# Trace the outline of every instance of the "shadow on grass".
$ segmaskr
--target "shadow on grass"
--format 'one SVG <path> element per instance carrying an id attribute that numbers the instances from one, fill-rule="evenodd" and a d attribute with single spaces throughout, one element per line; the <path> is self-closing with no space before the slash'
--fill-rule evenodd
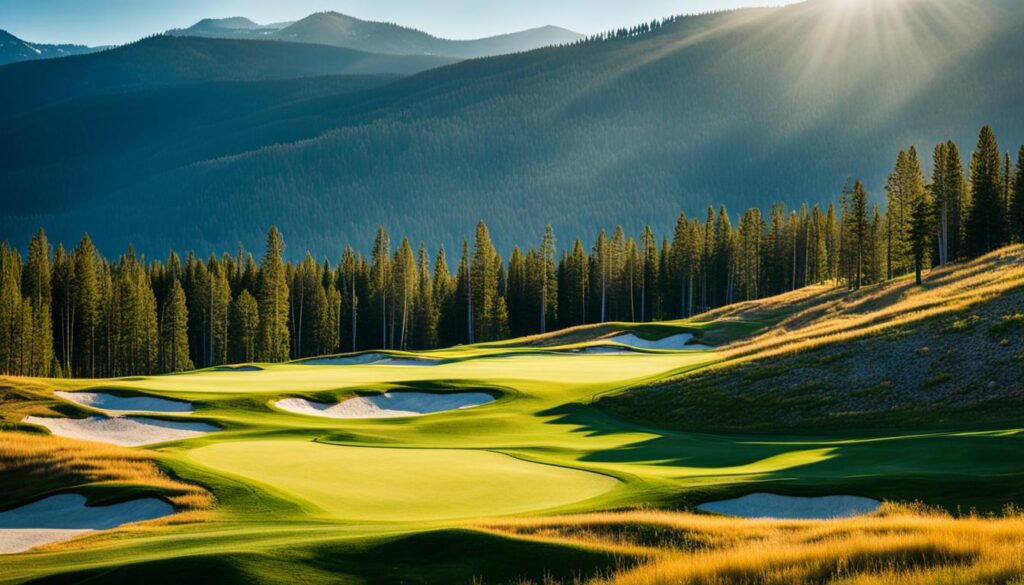
<path id="1" fill-rule="evenodd" d="M 489 585 L 529 580 L 540 582 L 547 576 L 563 582 L 572 582 L 574 577 L 590 577 L 633 564 L 635 560 L 573 547 L 519 540 L 467 530 L 443 530 L 416 534 L 377 544 L 328 543 L 276 551 L 272 554 L 232 553 L 174 558 L 85 571 L 71 572 L 30 581 L 37 584 L 67 585 L 81 583 L 168 585 L 192 582 L 225 585 L 258 583 L 292 585 L 299 583 L 371 583 L 375 585 L 484 583 Z"/>

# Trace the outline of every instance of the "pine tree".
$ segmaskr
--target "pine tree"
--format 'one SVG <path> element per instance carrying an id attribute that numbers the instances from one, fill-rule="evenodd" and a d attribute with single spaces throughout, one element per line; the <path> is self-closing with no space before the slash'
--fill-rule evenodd
<path id="1" fill-rule="evenodd" d="M 495 314 L 497 303 L 496 299 L 499 295 L 499 275 L 501 262 L 491 240 L 486 224 L 481 220 L 476 227 L 474 249 L 470 268 L 474 337 L 476 341 L 492 341 L 497 331 L 507 328 L 507 306 L 505 310 L 505 324 L 500 323 L 501 316 Z"/>
<path id="2" fill-rule="evenodd" d="M 229 346 L 229 325 L 232 296 L 227 267 L 212 258 L 209 262 L 210 269 L 209 286 L 209 317 L 208 340 L 207 345 L 209 352 L 207 363 L 211 365 L 218 365 L 227 363 Z"/>
<path id="3" fill-rule="evenodd" d="M 390 237 L 381 225 L 375 238 L 370 271 L 371 275 L 371 292 L 373 299 L 372 307 L 374 311 L 378 311 L 378 316 L 381 334 L 380 343 L 381 348 L 388 348 L 388 315 L 389 297 L 392 287 L 392 273 L 390 245 Z"/>
<path id="4" fill-rule="evenodd" d="M 417 258 L 417 272 L 418 278 L 416 294 L 415 313 L 416 332 L 414 342 L 415 346 L 420 349 L 430 349 L 438 346 L 438 321 L 439 317 L 434 290 L 434 283 L 431 275 L 430 262 L 426 246 L 421 244 Z"/>
<path id="5" fill-rule="evenodd" d="M 5 243 L 0 243 L 0 373 L 18 375 L 22 373 L 21 366 L 24 320 L 21 286 L 21 261 L 20 254 Z"/>
<path id="6" fill-rule="evenodd" d="M 965 259 L 967 254 L 966 235 L 966 228 L 969 205 L 969 197 L 961 155 L 958 146 L 950 140 L 946 145 L 946 155 L 944 179 L 947 194 L 949 214 L 949 224 L 948 228 L 949 248 L 947 256 L 950 261 Z"/>
<path id="7" fill-rule="evenodd" d="M 97 357 L 97 342 L 100 324 L 101 294 L 98 270 L 98 255 L 89 236 L 85 234 L 73 254 L 73 280 L 71 284 L 72 312 L 75 320 L 73 338 L 75 345 L 72 351 L 76 361 L 73 365 L 74 375 L 81 377 L 96 377 Z"/>
<path id="8" fill-rule="evenodd" d="M 510 257 L 507 275 L 507 306 L 511 335 L 515 337 L 525 336 L 531 329 L 530 325 L 533 321 L 533 314 L 530 310 L 529 293 L 529 280 L 526 259 L 517 245 L 513 250 Z"/>
<path id="9" fill-rule="evenodd" d="M 418 278 L 417 269 L 414 255 L 408 239 L 403 239 L 402 243 L 396 253 L 394 267 L 395 298 L 400 316 L 400 332 L 398 344 L 399 349 L 408 349 L 409 337 L 409 332 L 412 325 L 412 315 L 415 308 L 415 295 Z"/>
<path id="10" fill-rule="evenodd" d="M 360 299 L 357 290 L 357 283 L 359 279 L 358 261 L 357 256 L 351 246 L 347 246 L 343 254 L 340 269 L 340 276 L 338 284 L 342 298 L 342 312 L 340 319 L 343 327 L 347 329 L 341 333 L 341 337 L 348 341 L 347 348 L 353 352 L 358 351 L 358 323 Z"/>
<path id="11" fill-rule="evenodd" d="M 1012 194 L 1010 210 L 1010 220 L 1013 237 L 1017 243 L 1024 243 L 1024 145 L 1019 150 L 1018 158 L 1012 190 Z"/>
<path id="12" fill-rule="evenodd" d="M 931 245 L 934 221 L 932 205 L 927 198 L 923 197 L 916 202 L 911 218 L 910 235 L 911 252 L 914 260 L 915 278 L 918 285 L 923 284 L 923 277 L 922 273 Z"/>
<path id="13" fill-rule="evenodd" d="M 995 135 L 990 127 L 985 126 L 980 133 L 977 149 L 972 157 L 970 168 L 970 181 L 972 193 L 972 203 L 967 219 L 966 236 L 969 253 L 972 257 L 978 257 L 994 250 L 1005 243 L 1005 208 L 1001 175 L 1001 155 Z"/>
<path id="14" fill-rule="evenodd" d="M 169 373 L 191 370 L 193 366 L 189 357 L 188 336 L 188 313 L 184 290 L 178 280 L 174 280 L 163 309 L 163 321 L 161 327 L 161 371 Z"/>
<path id="15" fill-rule="evenodd" d="M 540 297 L 540 333 L 546 333 L 548 321 L 557 317 L 557 281 L 554 266 L 556 254 L 556 242 L 552 226 L 548 224 L 545 229 L 540 248 L 541 270 Z"/>
<path id="16" fill-rule="evenodd" d="M 34 376 L 49 376 L 53 367 L 54 345 L 52 311 L 53 298 L 51 282 L 50 253 L 50 245 L 43 230 L 39 229 L 29 243 L 28 256 L 23 275 L 22 295 L 32 306 L 34 324 L 29 373 Z"/>
<path id="17" fill-rule="evenodd" d="M 289 302 L 289 291 L 285 267 L 283 262 L 284 242 L 281 234 L 275 225 L 268 233 L 265 253 L 260 263 L 258 287 L 258 301 L 260 314 L 257 359 L 266 362 L 279 362 L 288 360 L 290 341 L 288 324 Z"/>
<path id="18" fill-rule="evenodd" d="M 853 250 L 854 289 L 859 290 L 863 283 L 865 253 L 870 244 L 868 215 L 867 194 L 861 182 L 857 181 L 854 186 L 851 204 L 852 215 L 851 220 L 851 243 Z"/>
<path id="19" fill-rule="evenodd" d="M 455 289 L 455 283 L 451 275 L 446 256 L 445 248 L 441 245 L 435 258 L 433 274 L 433 282 L 434 304 L 438 313 L 437 338 L 437 344 L 442 347 L 446 347 L 456 344 L 459 336 L 458 319 Z"/>
<path id="20" fill-rule="evenodd" d="M 232 303 L 231 308 L 231 349 L 232 360 L 238 363 L 248 363 L 256 360 L 260 316 L 258 303 L 248 290 L 243 289 Z"/>

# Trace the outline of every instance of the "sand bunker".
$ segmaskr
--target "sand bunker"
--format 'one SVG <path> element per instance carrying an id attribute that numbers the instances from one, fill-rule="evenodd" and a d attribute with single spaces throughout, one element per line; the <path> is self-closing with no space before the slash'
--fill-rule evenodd
<path id="1" fill-rule="evenodd" d="M 191 404 L 187 402 L 144 396 L 132 397 L 125 397 L 102 393 L 78 392 L 68 392 L 58 391 L 54 394 L 63 399 L 85 406 L 104 411 L 127 412 L 192 413 L 193 409 Z"/>
<path id="2" fill-rule="evenodd" d="M 139 446 L 191 438 L 219 430 L 219 428 L 205 423 L 170 421 L 141 417 L 110 417 L 96 416 L 84 419 L 56 418 L 29 416 L 23 422 L 47 427 L 55 435 L 70 438 L 108 443 L 123 446 Z"/>
<path id="3" fill-rule="evenodd" d="M 303 415 L 342 419 L 394 418 L 418 416 L 446 411 L 466 409 L 493 402 L 495 397 L 486 393 L 475 392 L 436 394 L 416 392 L 391 392 L 380 395 L 351 398 L 336 404 L 326 404 L 314 402 L 299 398 L 284 399 L 277 402 L 276 406 L 282 410 Z"/>
<path id="4" fill-rule="evenodd" d="M 302 361 L 301 363 L 305 365 L 322 365 L 337 366 L 370 365 L 411 366 L 433 366 L 438 365 L 438 362 L 427 360 L 421 360 L 405 358 L 397 358 L 388 354 L 378 353 L 368 353 L 359 355 L 329 358 L 319 358 Z"/>
<path id="5" fill-rule="evenodd" d="M 796 497 L 783 496 L 766 493 L 755 493 L 735 499 L 703 504 L 698 506 L 699 510 L 730 516 L 747 518 L 788 519 L 826 519 L 843 518 L 866 514 L 876 511 L 882 505 L 878 500 L 854 496 Z"/>
<path id="6" fill-rule="evenodd" d="M 627 333 L 603 340 L 606 341 L 641 349 L 666 350 L 709 350 L 713 348 L 706 345 L 689 343 L 693 338 L 693 334 L 679 334 L 656 340 L 647 340 L 639 337 L 631 333 Z"/>
<path id="7" fill-rule="evenodd" d="M 66 540 L 85 533 L 113 528 L 124 524 L 151 520 L 174 514 L 174 509 L 170 504 L 155 498 L 144 498 L 108 506 L 92 507 L 86 505 L 86 497 L 76 494 L 64 494 L 47 498 L 19 508 L 0 513 L 0 554 L 22 552 L 41 545 Z"/>

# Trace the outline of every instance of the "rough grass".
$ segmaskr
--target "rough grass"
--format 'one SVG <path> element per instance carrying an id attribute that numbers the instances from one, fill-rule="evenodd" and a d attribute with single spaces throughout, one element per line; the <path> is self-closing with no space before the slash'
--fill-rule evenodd
<path id="1" fill-rule="evenodd" d="M 1024 572 L 1024 517 L 1014 510 L 1001 517 L 955 517 L 918 507 L 887 506 L 874 516 L 823 522 L 807 521 L 739 520 L 702 515 L 646 511 L 514 520 L 483 524 L 485 530 L 527 538 L 645 557 L 645 562 L 616 571 L 613 575 L 589 581 L 593 585 L 820 585 L 919 585 L 930 584 L 964 585 L 1020 583 Z"/>
<path id="2" fill-rule="evenodd" d="M 19 504 L 57 490 L 77 489 L 93 496 L 116 492 L 120 488 L 129 488 L 128 493 L 149 492 L 167 498 L 178 510 L 193 512 L 210 509 L 213 504 L 213 495 L 200 487 L 171 478 L 158 467 L 151 452 L 56 437 L 15 432 L 2 432 L 0 439 L 0 506 L 5 507 Z"/>
<path id="3" fill-rule="evenodd" d="M 970 263 L 933 271 L 922 288 L 907 279 L 854 292 L 817 287 L 716 312 L 716 319 L 780 319 L 762 333 L 719 349 L 722 361 L 701 371 L 647 384 L 601 402 L 619 416 L 678 429 L 718 432 L 766 432 L 783 427 L 803 432 L 850 429 L 955 427 L 967 423 L 1016 424 L 1024 408 L 1024 320 L 1019 311 L 1024 299 L 1024 247 L 1016 245 Z M 791 313 L 779 318 L 788 306 Z"/>

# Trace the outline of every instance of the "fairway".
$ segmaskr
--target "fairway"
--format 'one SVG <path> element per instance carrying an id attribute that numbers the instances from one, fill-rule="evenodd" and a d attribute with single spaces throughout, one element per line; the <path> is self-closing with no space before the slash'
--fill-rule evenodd
<path id="1" fill-rule="evenodd" d="M 416 522 L 503 515 L 550 509 L 598 496 L 613 489 L 619 482 L 608 476 L 522 461 L 499 453 L 465 450 L 361 448 L 292 441 L 255 441 L 217 444 L 191 451 L 188 458 L 206 466 L 268 485 L 309 507 L 311 515 L 339 520 Z"/>
<path id="2" fill-rule="evenodd" d="M 364 583 L 448 582 L 448 576 L 495 570 L 514 540 L 502 540 L 485 567 L 470 569 L 461 555 L 429 579 L 414 571 L 378 581 L 367 548 L 440 530 L 459 530 L 459 546 L 478 546 L 480 523 L 637 508 L 693 509 L 702 504 L 761 493 L 803 497 L 844 496 L 882 501 L 913 502 L 995 511 L 1021 495 L 1023 432 L 1008 428 L 937 429 L 927 432 L 866 433 L 840 428 L 814 436 L 789 436 L 781 425 L 778 433 L 758 435 L 704 434 L 660 428 L 616 417 L 596 403 L 602 396 L 614 396 L 635 386 L 715 364 L 721 360 L 721 351 L 663 350 L 625 354 L 585 353 L 600 341 L 575 340 L 568 345 L 539 348 L 513 344 L 461 346 L 439 351 L 395 353 L 401 359 L 433 360 L 433 365 L 347 365 L 265 364 L 233 371 L 214 369 L 174 375 L 98 380 L 54 380 L 50 399 L 75 404 L 67 395 L 53 396 L 52 391 L 117 392 L 124 397 L 186 401 L 193 412 L 174 415 L 183 424 L 209 425 L 218 431 L 159 445 L 151 452 L 176 478 L 208 488 L 217 502 L 204 523 L 146 527 L 102 533 L 99 540 L 76 540 L 56 548 L 0 558 L 0 582 L 46 577 L 62 566 L 90 575 L 117 566 L 169 562 L 185 554 L 199 559 L 214 554 L 266 582 L 288 583 L 307 557 L 339 559 L 324 574 L 310 567 L 309 581 L 331 580 L 339 573 L 368 575 Z M 335 405 L 356 397 L 388 394 L 453 399 L 478 392 L 495 400 L 475 407 L 391 418 L 328 418 L 280 409 L 278 402 Z M 436 554 L 431 536 L 425 548 L 402 549 L 404 567 L 420 567 Z M 513 582 L 525 557 L 511 557 L 499 581 Z M 265 564 L 286 549 L 291 557 Z M 550 560 L 541 561 L 545 569 L 563 562 Z M 382 566 L 396 566 L 386 554 Z M 693 328 L 685 322 L 665 327 Z M 982 480 L 986 490 L 973 489 Z"/>

